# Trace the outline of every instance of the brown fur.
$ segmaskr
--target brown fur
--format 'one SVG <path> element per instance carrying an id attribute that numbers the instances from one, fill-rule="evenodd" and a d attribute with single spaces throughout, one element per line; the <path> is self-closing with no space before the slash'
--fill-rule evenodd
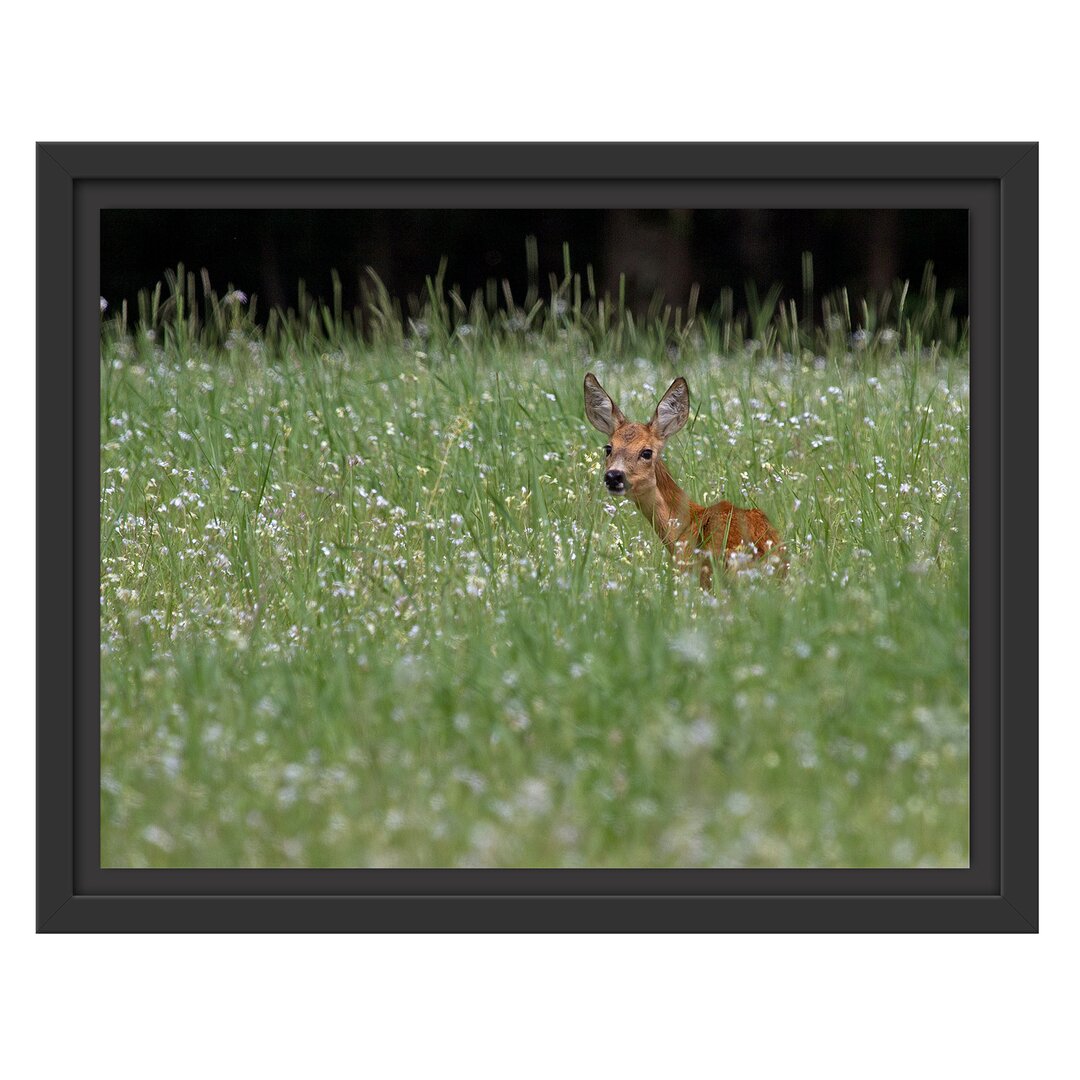
<path id="1" fill-rule="evenodd" d="M 725 500 L 706 507 L 692 501 L 673 478 L 660 457 L 666 440 L 683 426 L 689 414 L 689 392 L 684 379 L 677 379 L 665 394 L 648 425 L 629 422 L 591 374 L 585 382 L 586 412 L 592 424 L 609 435 L 610 453 L 605 457 L 604 469 L 623 473 L 626 493 L 651 524 L 680 567 L 687 570 L 698 568 L 701 587 L 711 589 L 713 561 L 729 566 L 741 553 L 753 564 L 765 559 L 779 575 L 787 572 L 786 554 L 778 533 L 764 513 L 756 508 L 740 508 Z M 651 451 L 651 457 L 642 457 L 642 451 Z"/>

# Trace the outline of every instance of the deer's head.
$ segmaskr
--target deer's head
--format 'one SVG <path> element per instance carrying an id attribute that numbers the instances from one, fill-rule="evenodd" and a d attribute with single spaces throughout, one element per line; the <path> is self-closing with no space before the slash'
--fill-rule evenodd
<path id="1" fill-rule="evenodd" d="M 656 488 L 655 467 L 666 440 L 682 428 L 689 417 L 689 391 L 685 378 L 679 377 L 673 382 L 659 402 L 650 421 L 644 424 L 629 421 L 591 373 L 584 378 L 585 415 L 594 426 L 610 438 L 605 450 L 604 481 L 609 491 L 616 494 L 626 494 L 637 501 L 647 498 Z"/>

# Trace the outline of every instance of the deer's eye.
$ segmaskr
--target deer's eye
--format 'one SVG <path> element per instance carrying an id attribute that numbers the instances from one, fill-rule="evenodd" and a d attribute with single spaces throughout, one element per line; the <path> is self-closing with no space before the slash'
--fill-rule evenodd
<path id="1" fill-rule="evenodd" d="M 609 444 L 604 446 L 605 455 L 610 456 L 613 447 Z"/>
<path id="2" fill-rule="evenodd" d="M 652 449 L 648 449 L 641 450 L 640 457 L 646 460 L 650 460 L 653 455 Z"/>

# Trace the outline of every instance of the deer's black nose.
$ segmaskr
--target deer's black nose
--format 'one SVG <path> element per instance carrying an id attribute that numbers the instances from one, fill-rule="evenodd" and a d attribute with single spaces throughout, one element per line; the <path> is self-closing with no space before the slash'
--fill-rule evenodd
<path id="1" fill-rule="evenodd" d="M 620 470 L 608 470 L 605 474 L 605 482 L 609 490 L 617 492 L 622 490 L 625 484 L 625 473 Z"/>

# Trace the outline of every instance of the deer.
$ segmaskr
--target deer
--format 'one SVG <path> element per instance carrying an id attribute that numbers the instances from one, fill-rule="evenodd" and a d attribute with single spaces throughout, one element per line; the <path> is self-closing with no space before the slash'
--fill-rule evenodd
<path id="1" fill-rule="evenodd" d="M 786 553 L 778 532 L 760 509 L 737 507 L 725 500 L 706 507 L 692 501 L 668 471 L 661 457 L 666 441 L 681 430 L 690 416 L 690 393 L 685 377 L 676 378 L 659 402 L 648 424 L 630 422 L 591 372 L 584 380 L 585 414 L 592 425 L 611 439 L 605 447 L 603 483 L 611 494 L 629 497 L 652 526 L 682 572 L 698 569 L 701 588 L 711 592 L 713 563 L 735 568 L 765 568 L 767 572 L 783 576 L 788 568 Z"/>

